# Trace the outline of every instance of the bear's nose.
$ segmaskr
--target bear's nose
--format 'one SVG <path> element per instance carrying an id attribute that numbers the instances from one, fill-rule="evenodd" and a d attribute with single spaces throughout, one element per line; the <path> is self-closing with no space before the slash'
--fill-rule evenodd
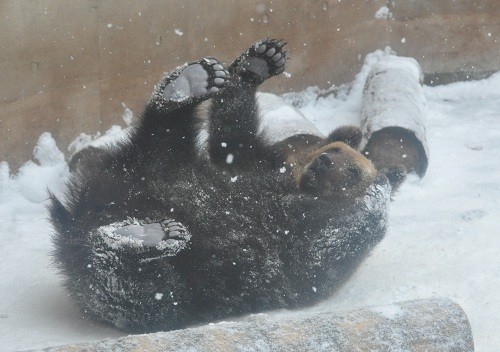
<path id="1" fill-rule="evenodd" d="M 321 169 L 330 169 L 332 168 L 334 163 L 333 156 L 327 153 L 323 153 L 318 157 L 317 162 L 318 163 L 317 167 Z"/>

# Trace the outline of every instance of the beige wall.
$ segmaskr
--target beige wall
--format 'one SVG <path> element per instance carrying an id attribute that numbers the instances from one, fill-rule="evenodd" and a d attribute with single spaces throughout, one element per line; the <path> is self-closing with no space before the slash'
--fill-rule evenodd
<path id="1" fill-rule="evenodd" d="M 228 62 L 256 40 L 266 36 L 284 38 L 288 41 L 291 58 L 287 70 L 292 76 L 271 80 L 262 89 L 278 92 L 302 89 L 313 84 L 322 87 L 352 81 L 367 53 L 389 45 L 400 54 L 416 57 L 426 73 L 479 72 L 500 70 L 500 4 L 495 0 L 418 0 L 330 0 L 326 1 L 282 0 L 217 0 L 213 1 L 195 0 L 178 1 L 166 0 L 6 0 L 0 2 L 0 159 L 8 161 L 13 170 L 29 158 L 38 137 L 44 131 L 50 131 L 63 151 L 80 132 L 93 133 L 106 130 L 113 124 L 123 124 L 124 104 L 138 114 L 161 73 L 187 61 L 210 55 Z M 387 18 L 376 18 L 375 14 L 383 6 L 387 6 L 392 14 Z"/>

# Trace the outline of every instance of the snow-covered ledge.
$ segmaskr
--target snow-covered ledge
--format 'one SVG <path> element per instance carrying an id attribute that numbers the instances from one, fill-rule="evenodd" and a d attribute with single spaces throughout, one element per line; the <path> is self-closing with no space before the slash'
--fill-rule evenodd
<path id="1" fill-rule="evenodd" d="M 344 312 L 324 311 L 312 311 L 287 313 L 257 314 L 236 322 L 224 322 L 176 331 L 141 335 L 131 335 L 115 340 L 109 340 L 48 348 L 43 350 L 47 352 L 78 351 L 94 352 L 111 351 L 283 351 L 438 351 L 458 351 L 465 352 L 474 350 L 471 330 L 467 317 L 459 305 L 447 299 L 429 299 L 403 302 L 381 307 L 374 307 Z"/>

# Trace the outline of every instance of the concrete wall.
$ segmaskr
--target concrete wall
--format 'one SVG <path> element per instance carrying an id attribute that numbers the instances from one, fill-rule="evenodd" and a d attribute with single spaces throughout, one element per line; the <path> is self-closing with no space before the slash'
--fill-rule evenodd
<path id="1" fill-rule="evenodd" d="M 418 0 L 282 0 L 209 1 L 197 0 L 37 0 L 7 0 L 0 2 L 0 160 L 7 160 L 14 170 L 30 157 L 38 136 L 45 131 L 50 131 L 62 150 L 81 132 L 92 133 L 106 130 L 113 124 L 124 124 L 121 118 L 125 105 L 137 115 L 163 72 L 187 61 L 210 55 L 228 62 L 256 40 L 265 36 L 283 38 L 288 40 L 291 58 L 287 70 L 292 76 L 272 80 L 264 86 L 264 90 L 280 92 L 301 90 L 310 85 L 326 87 L 351 81 L 357 72 L 366 54 L 389 45 L 400 54 L 416 57 L 426 73 L 441 76 L 452 73 L 488 72 L 500 69 L 500 4 L 495 0 Z"/>

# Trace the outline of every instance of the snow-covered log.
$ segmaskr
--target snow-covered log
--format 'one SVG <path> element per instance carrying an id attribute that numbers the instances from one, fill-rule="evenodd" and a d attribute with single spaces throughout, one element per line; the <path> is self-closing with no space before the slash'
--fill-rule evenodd
<path id="1" fill-rule="evenodd" d="M 447 299 L 430 299 L 397 303 L 387 306 L 367 308 L 345 312 L 319 311 L 254 315 L 237 322 L 223 322 L 189 329 L 143 335 L 131 335 L 115 340 L 104 340 L 98 342 L 48 348 L 43 351 L 49 352 L 76 351 L 96 352 L 109 351 L 347 351 L 463 351 L 474 351 L 471 329 L 466 315 L 457 304 Z"/>
<path id="2" fill-rule="evenodd" d="M 285 101 L 282 97 L 271 93 L 257 92 L 260 114 L 260 119 L 259 134 L 264 135 L 266 140 L 270 145 L 284 140 L 292 136 L 300 134 L 306 134 L 315 135 L 323 138 L 325 137 L 317 128 L 313 123 L 308 120 L 301 111 Z"/>
<path id="3" fill-rule="evenodd" d="M 377 167 L 377 161 L 381 161 L 384 166 L 392 166 L 400 161 L 406 166 L 410 164 L 409 171 L 415 171 L 419 176 L 424 176 L 428 163 L 428 150 L 424 123 L 425 117 L 425 98 L 422 87 L 423 73 L 417 61 L 412 58 L 397 56 L 388 54 L 381 57 L 378 62 L 374 64 L 368 76 L 363 93 L 361 109 L 361 123 L 364 136 L 364 144 L 369 152 L 378 154 L 372 156 Z M 397 139 L 396 143 L 389 141 L 393 136 Z"/>

